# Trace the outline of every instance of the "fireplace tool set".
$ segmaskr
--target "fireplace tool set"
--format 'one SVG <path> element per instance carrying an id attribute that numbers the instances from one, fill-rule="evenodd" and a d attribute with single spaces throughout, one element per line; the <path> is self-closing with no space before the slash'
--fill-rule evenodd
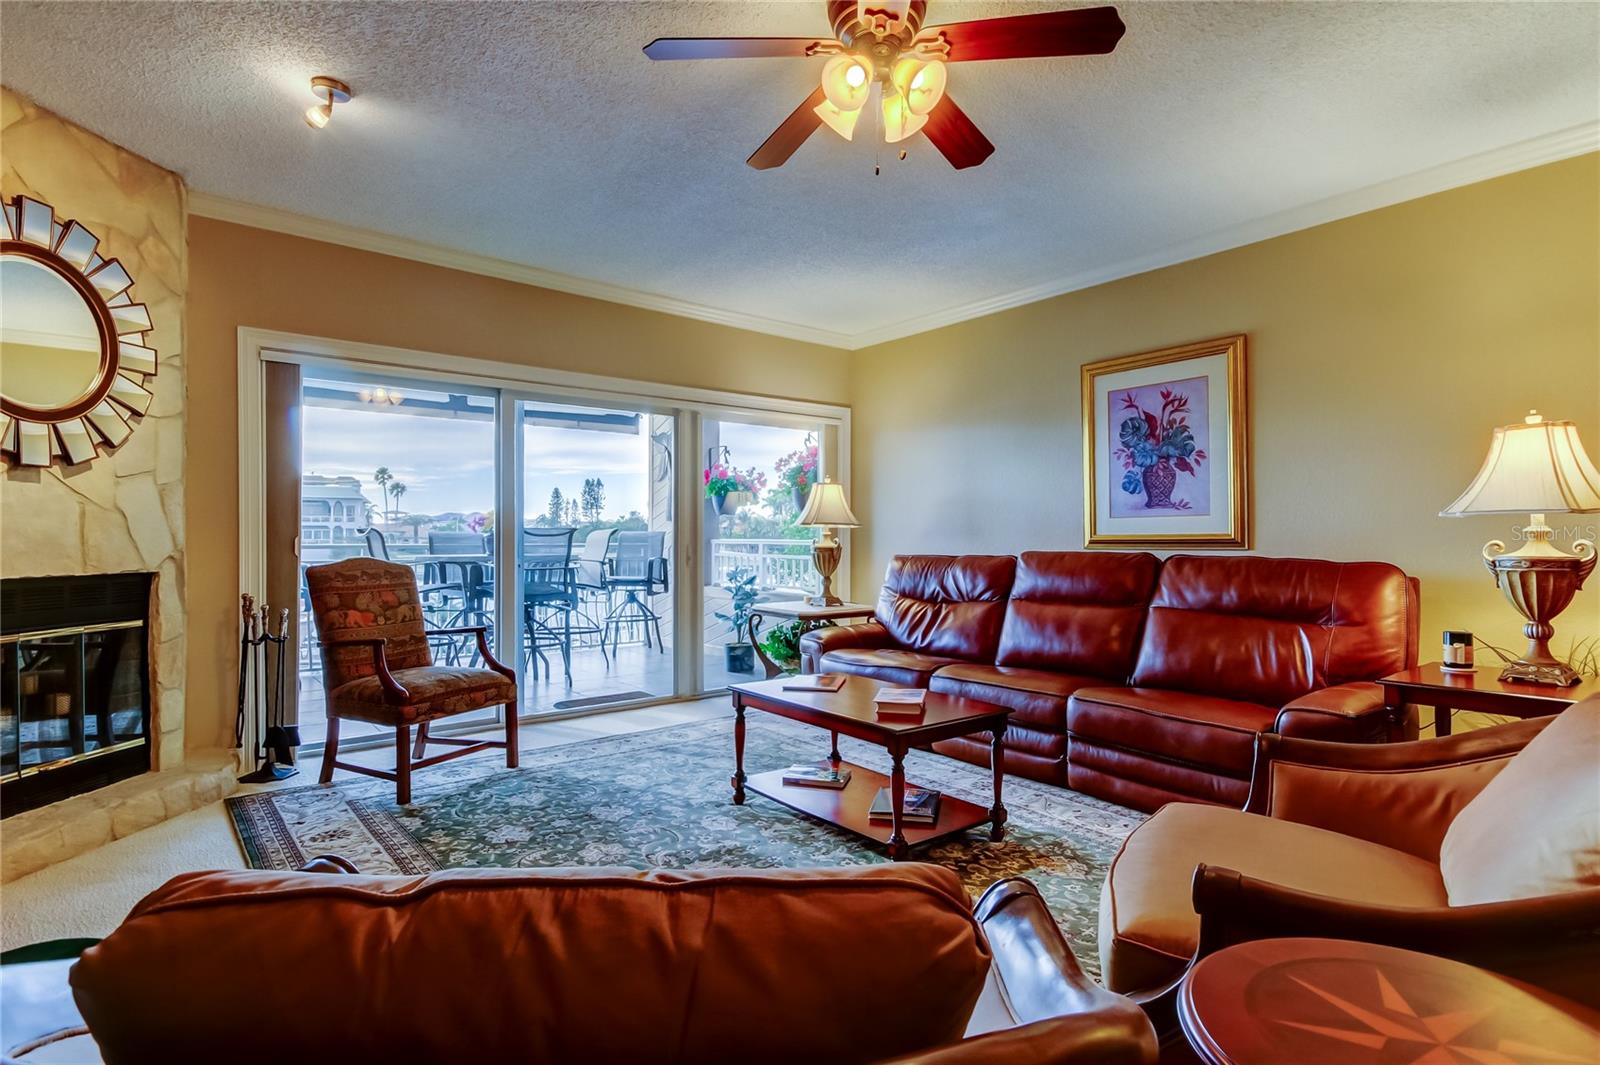
<path id="1" fill-rule="evenodd" d="M 241 783 L 262 783 L 286 779 L 299 773 L 293 764 L 293 748 L 300 744 L 298 725 L 285 724 L 286 660 L 288 642 L 289 612 L 287 608 L 280 610 L 276 634 L 271 631 L 269 607 L 264 603 L 257 607 L 252 595 L 244 594 L 241 598 L 241 643 L 235 740 L 235 749 L 242 746 L 247 712 L 257 721 L 257 735 L 260 739 L 259 764 L 255 770 L 238 778 Z"/>

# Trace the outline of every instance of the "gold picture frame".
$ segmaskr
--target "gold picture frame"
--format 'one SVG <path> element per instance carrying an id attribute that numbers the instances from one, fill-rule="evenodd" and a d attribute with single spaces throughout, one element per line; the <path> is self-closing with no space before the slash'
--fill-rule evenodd
<path id="1" fill-rule="evenodd" d="M 1248 549 L 1251 545 L 1251 476 L 1249 434 L 1247 335 L 1232 335 L 1089 363 L 1081 367 L 1085 547 Z"/>

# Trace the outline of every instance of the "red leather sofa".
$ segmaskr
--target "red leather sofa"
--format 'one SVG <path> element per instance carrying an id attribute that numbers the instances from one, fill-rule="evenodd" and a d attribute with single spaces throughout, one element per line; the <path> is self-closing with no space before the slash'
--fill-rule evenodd
<path id="1" fill-rule="evenodd" d="M 803 669 L 808 672 L 845 672 L 992 702 L 1014 709 L 1006 744 L 1006 770 L 1148 811 L 1175 799 L 1242 807 L 1247 797 L 1256 736 L 1261 732 L 1351 742 L 1382 741 L 1390 729 L 1377 678 L 1416 664 L 1418 582 L 1390 564 L 1239 556 L 1175 556 L 1162 560 L 1148 553 L 1025 552 L 1019 556 L 897 556 L 890 564 L 872 623 L 817 629 L 801 638 Z M 958 738 L 935 749 L 977 764 L 988 764 L 988 745 Z"/>

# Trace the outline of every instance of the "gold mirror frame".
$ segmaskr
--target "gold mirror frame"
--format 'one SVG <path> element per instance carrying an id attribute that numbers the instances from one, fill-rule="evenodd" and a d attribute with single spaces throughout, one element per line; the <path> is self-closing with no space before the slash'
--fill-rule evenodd
<path id="1" fill-rule="evenodd" d="M 146 333 L 153 328 L 147 307 L 130 296 L 134 281 L 119 261 L 98 255 L 99 238 L 74 219 L 56 220 L 51 204 L 19 194 L 3 206 L 5 230 L 0 255 L 25 258 L 45 267 L 68 282 L 90 310 L 101 338 L 99 367 L 92 385 L 72 402 L 60 407 L 35 407 L 0 396 L 0 451 L 12 466 L 45 467 L 59 459 L 68 466 L 86 462 L 123 444 L 134 430 L 128 418 L 143 418 L 154 398 L 145 383 L 158 372 L 157 351 L 144 343 Z"/>

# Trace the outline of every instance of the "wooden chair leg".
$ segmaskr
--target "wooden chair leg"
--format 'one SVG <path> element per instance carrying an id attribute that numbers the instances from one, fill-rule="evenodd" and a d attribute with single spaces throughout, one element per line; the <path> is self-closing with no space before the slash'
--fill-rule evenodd
<path id="1" fill-rule="evenodd" d="M 419 760 L 424 757 L 428 737 L 429 723 L 424 721 L 418 727 L 415 743 L 412 753 L 412 757 Z"/>
<path id="2" fill-rule="evenodd" d="M 514 769 L 519 766 L 518 732 L 518 706 L 514 703 L 503 704 L 503 712 L 505 716 L 506 759 L 507 767 Z"/>
<path id="3" fill-rule="evenodd" d="M 411 748 L 410 725 L 396 726 L 396 740 L 395 744 L 396 760 L 396 800 L 398 805 L 408 805 L 411 800 Z"/>
<path id="4" fill-rule="evenodd" d="M 323 784 L 331 783 L 339 742 L 339 719 L 330 715 L 326 719 L 326 736 L 322 764 L 318 781 Z"/>

